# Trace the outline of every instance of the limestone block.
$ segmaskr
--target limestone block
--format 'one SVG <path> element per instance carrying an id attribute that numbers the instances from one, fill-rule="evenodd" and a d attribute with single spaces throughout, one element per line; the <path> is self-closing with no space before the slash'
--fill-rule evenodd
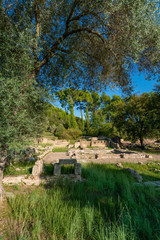
<path id="1" fill-rule="evenodd" d="M 55 163 L 54 166 L 54 176 L 60 176 L 61 174 L 61 167 L 60 163 Z"/>
<path id="2" fill-rule="evenodd" d="M 124 168 L 129 172 L 136 178 L 138 182 L 142 182 L 143 178 L 142 177 L 136 170 L 128 168 Z"/>
<path id="3" fill-rule="evenodd" d="M 124 153 L 121 153 L 120 156 L 120 158 L 125 158 L 126 157 Z"/>
<path id="4" fill-rule="evenodd" d="M 32 169 L 32 175 L 35 176 L 39 176 L 43 173 L 44 167 L 44 161 L 43 160 L 39 160 L 35 162 L 35 164 Z"/>
<path id="5" fill-rule="evenodd" d="M 120 168 L 124 168 L 122 164 L 123 163 L 117 163 L 116 166 Z"/>
<path id="6" fill-rule="evenodd" d="M 77 160 L 75 159 L 60 159 L 59 162 L 59 164 L 76 164 L 77 162 Z"/>
<path id="7" fill-rule="evenodd" d="M 81 164 L 80 163 L 76 163 L 75 165 L 74 172 L 75 170 L 75 175 L 81 175 Z"/>
<path id="8" fill-rule="evenodd" d="M 119 144 L 117 143 L 113 143 L 115 142 L 110 141 L 110 147 L 112 148 L 116 148 L 116 149 L 120 148 Z"/>
<path id="9" fill-rule="evenodd" d="M 98 159 L 99 158 L 99 154 L 96 153 L 95 155 L 95 159 Z"/>
<path id="10" fill-rule="evenodd" d="M 75 148 L 79 148 L 80 146 L 80 142 L 75 142 L 74 146 Z"/>
<path id="11" fill-rule="evenodd" d="M 148 154 L 147 155 L 146 153 L 145 158 L 152 158 L 152 156 Z"/>
<path id="12" fill-rule="evenodd" d="M 74 144 L 70 144 L 69 143 L 68 148 L 74 148 Z"/>

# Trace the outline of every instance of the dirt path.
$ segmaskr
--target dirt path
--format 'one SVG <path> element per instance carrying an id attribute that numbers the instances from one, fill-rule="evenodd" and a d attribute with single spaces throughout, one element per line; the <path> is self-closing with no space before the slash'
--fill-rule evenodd
<path id="1" fill-rule="evenodd" d="M 60 159 L 68 159 L 71 157 L 67 156 L 67 152 L 50 152 L 50 153 L 46 155 L 43 159 L 44 159 L 45 163 L 54 163 L 58 161 Z"/>

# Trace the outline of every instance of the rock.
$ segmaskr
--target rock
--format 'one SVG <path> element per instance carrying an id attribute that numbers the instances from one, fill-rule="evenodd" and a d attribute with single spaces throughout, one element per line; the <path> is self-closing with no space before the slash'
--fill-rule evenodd
<path id="1" fill-rule="evenodd" d="M 69 144 L 68 147 L 69 148 L 74 148 L 74 145 L 73 144 Z"/>
<path id="2" fill-rule="evenodd" d="M 77 160 L 75 159 L 60 159 L 59 162 L 61 164 L 76 164 L 77 162 Z"/>
<path id="3" fill-rule="evenodd" d="M 116 166 L 120 168 L 124 168 L 122 164 L 121 163 L 117 163 Z"/>
<path id="4" fill-rule="evenodd" d="M 4 195 L 4 190 L 2 185 L 0 185 L 0 203 L 3 199 Z"/>
<path id="5" fill-rule="evenodd" d="M 17 171 L 21 171 L 21 169 L 19 168 L 14 169 Z"/>
<path id="6" fill-rule="evenodd" d="M 74 146 L 75 148 L 79 148 L 80 146 L 80 142 L 75 142 Z"/>
<path id="7" fill-rule="evenodd" d="M 74 171 L 75 175 L 81 175 L 81 164 L 80 163 L 76 163 L 75 166 Z"/>
<path id="8" fill-rule="evenodd" d="M 15 194 L 11 192 L 5 192 L 6 199 L 7 198 L 14 198 L 15 196 Z"/>
<path id="9" fill-rule="evenodd" d="M 123 153 L 121 153 L 120 156 L 120 158 L 126 158 L 125 154 Z"/>
<path id="10" fill-rule="evenodd" d="M 95 159 L 98 159 L 99 158 L 99 154 L 96 153 L 95 155 Z"/>
<path id="11" fill-rule="evenodd" d="M 137 164 L 144 165 L 144 163 L 142 162 L 137 162 L 139 163 Z"/>
<path id="12" fill-rule="evenodd" d="M 61 174 L 61 164 L 59 163 L 55 163 L 54 166 L 54 173 L 53 171 L 54 176 L 60 176 Z"/>
<path id="13" fill-rule="evenodd" d="M 30 157 L 25 160 L 29 161 L 33 161 L 37 160 L 33 157 Z"/>
<path id="14" fill-rule="evenodd" d="M 38 160 L 37 162 L 36 160 L 34 167 L 32 169 L 32 175 L 35 176 L 39 176 L 43 173 L 44 167 L 44 161 L 42 160 Z"/>
<path id="15" fill-rule="evenodd" d="M 146 153 L 145 158 L 152 158 L 152 156 L 148 154 L 147 155 Z"/>
<path id="16" fill-rule="evenodd" d="M 138 181 L 138 182 L 142 182 L 143 178 L 142 177 L 136 170 L 128 168 L 124 168 L 133 175 Z"/>

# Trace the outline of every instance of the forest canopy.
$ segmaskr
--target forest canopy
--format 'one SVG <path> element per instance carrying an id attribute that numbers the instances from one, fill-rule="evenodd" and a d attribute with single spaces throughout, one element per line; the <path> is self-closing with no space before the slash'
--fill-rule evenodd
<path id="1" fill-rule="evenodd" d="M 0 4 L 0 15 L 2 24 L 1 28 L 2 34 L 1 38 L 2 44 L 5 40 L 12 46 L 10 54 L 25 52 L 27 57 L 17 64 L 17 62 L 13 63 L 13 68 L 24 68 L 26 61 L 32 62 L 27 72 L 29 78 L 36 77 L 37 82 L 41 85 L 51 88 L 68 87 L 74 87 L 92 90 L 103 88 L 110 86 L 120 86 L 126 91 L 131 89 L 131 73 L 136 69 L 143 71 L 147 79 L 154 77 L 159 80 L 160 68 L 160 10 L 159 5 L 156 1 L 132 0 L 109 1 L 97 0 L 61 0 L 2 0 Z M 7 54 L 3 54 L 0 59 L 2 63 L 1 70 L 8 60 Z M 4 75 L 10 75 L 10 72 L 3 72 Z M 4 31 L 6 27 L 8 31 Z"/>

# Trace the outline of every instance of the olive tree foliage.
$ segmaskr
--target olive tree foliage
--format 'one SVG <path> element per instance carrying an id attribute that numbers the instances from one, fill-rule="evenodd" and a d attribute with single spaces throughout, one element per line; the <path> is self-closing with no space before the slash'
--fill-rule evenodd
<path id="1" fill-rule="evenodd" d="M 129 90 L 131 81 L 130 74 L 135 68 L 145 72 L 147 78 L 155 75 L 158 79 L 160 66 L 159 60 L 160 52 L 160 30 L 159 3 L 153 0 L 122 0 L 118 1 L 110 0 L 51 0 L 2 0 L 3 14 L 8 17 L 10 21 L 17 24 L 17 34 L 21 34 L 23 30 L 25 34 L 33 37 L 26 40 L 30 47 L 30 56 L 34 62 L 33 68 L 28 71 L 28 78 L 35 76 L 39 84 L 55 87 L 72 87 L 87 88 L 91 90 L 109 86 L 119 85 L 125 90 Z"/>
<path id="2" fill-rule="evenodd" d="M 0 5 L 0 33 L 1 31 L 0 40 L 0 58 L 1 62 L 0 69 L 0 198 L 3 194 L 2 180 L 3 178 L 3 171 L 7 160 L 9 160 L 25 146 L 29 145 L 31 138 L 38 136 L 42 132 L 45 125 L 45 114 L 44 101 L 45 93 L 33 78 L 28 79 L 28 71 L 33 70 L 33 62 L 29 52 L 30 46 L 26 42 L 28 38 L 31 39 L 31 35 L 26 35 L 26 30 L 19 32 L 17 30 L 17 24 L 13 24 L 7 16 L 3 14 L 2 5 Z"/>

